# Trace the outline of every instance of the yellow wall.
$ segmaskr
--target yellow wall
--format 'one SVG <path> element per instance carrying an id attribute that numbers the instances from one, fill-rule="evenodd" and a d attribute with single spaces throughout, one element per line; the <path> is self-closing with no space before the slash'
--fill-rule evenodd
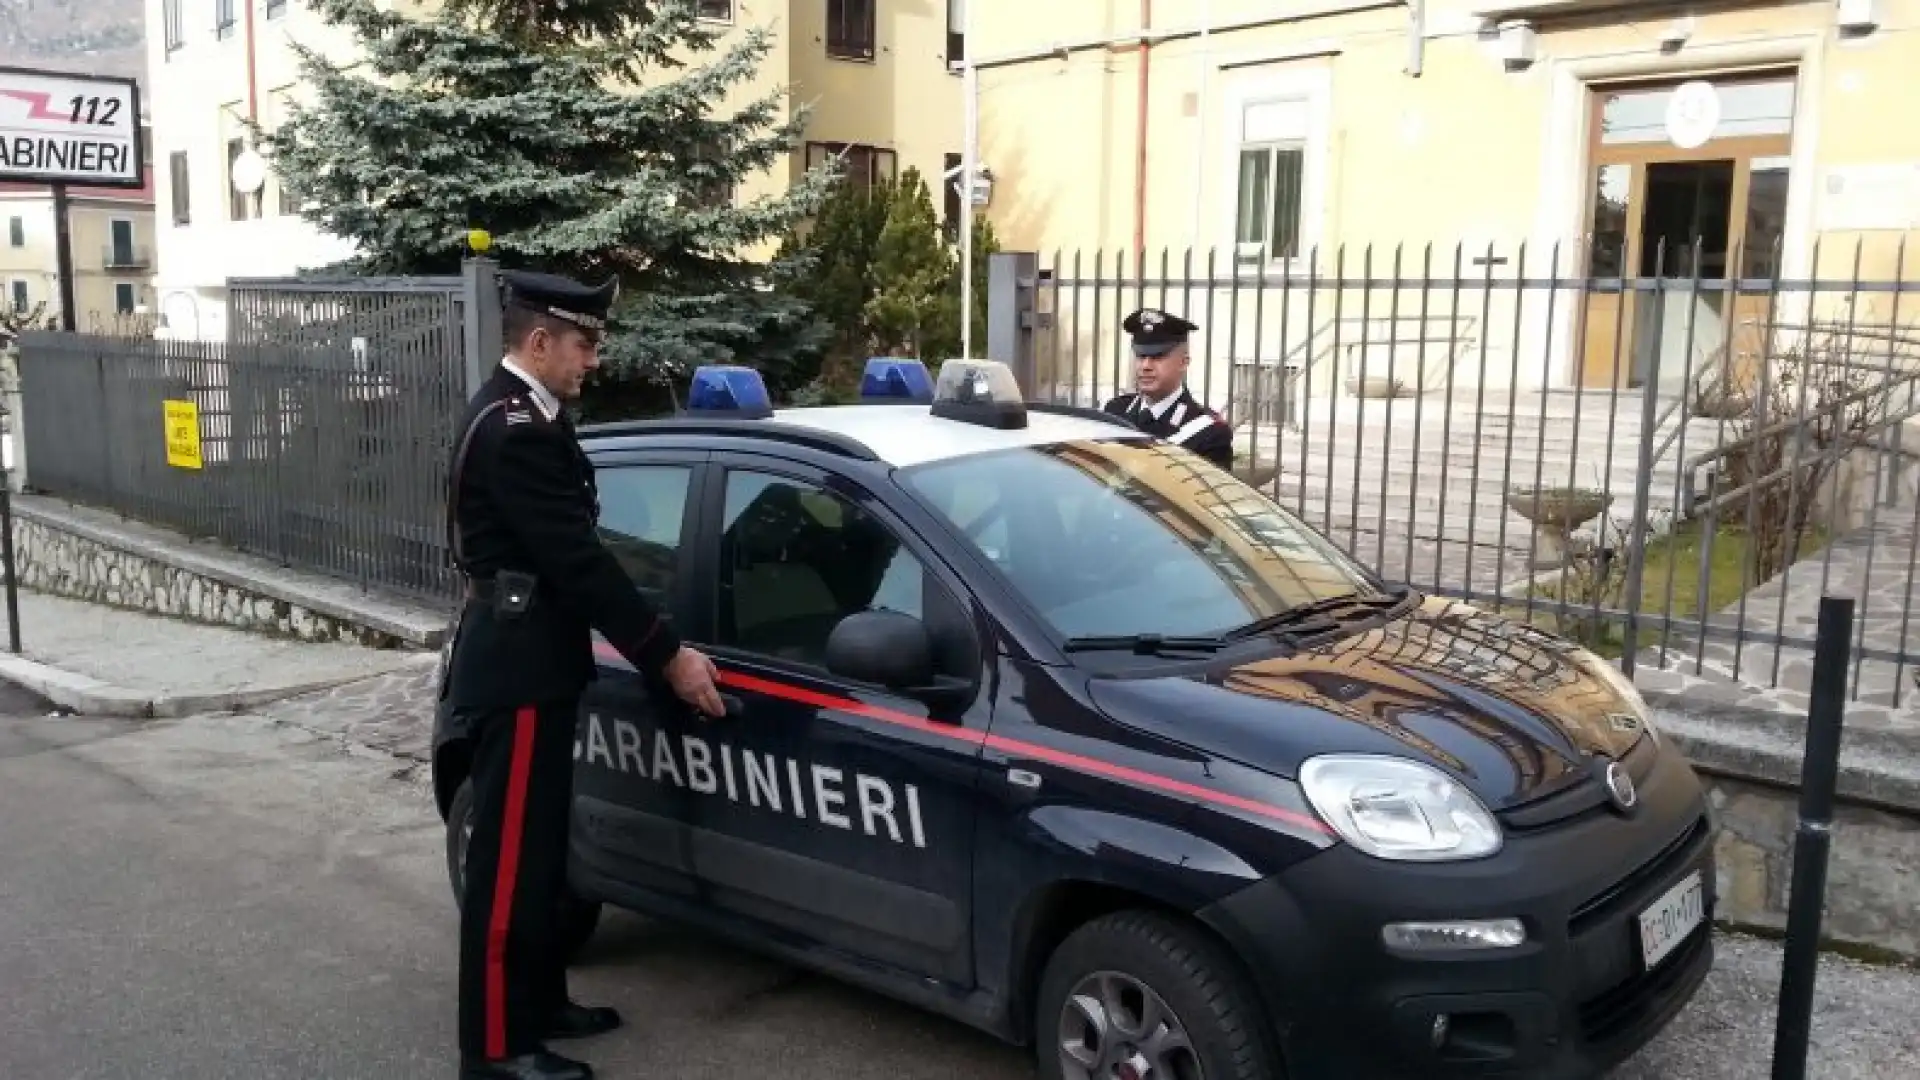
<path id="1" fill-rule="evenodd" d="M 946 52 L 947 12 L 944 0 L 898 0 L 878 4 L 875 57 L 870 61 L 833 58 L 826 53 L 827 0 L 789 0 L 779 6 L 789 9 L 786 34 L 791 54 L 792 89 L 796 103 L 811 103 L 812 111 L 805 137 L 808 141 L 862 143 L 896 151 L 898 173 L 917 167 L 927 184 L 937 213 L 942 202 L 940 177 L 945 155 L 963 152 L 961 78 L 949 70 Z M 792 159 L 795 170 L 804 169 L 804 150 Z"/>
<path id="2" fill-rule="evenodd" d="M 1239 105 L 1266 95 L 1304 95 L 1298 115 L 1308 135 L 1302 240 L 1321 274 L 1333 274 L 1344 248 L 1343 277 L 1360 278 L 1371 247 L 1373 278 L 1392 276 L 1398 249 L 1402 277 L 1421 278 L 1424 245 L 1433 244 L 1433 277 L 1450 277 L 1457 245 L 1467 277 L 1489 273 L 1471 262 L 1491 245 L 1502 263 L 1492 277 L 1513 278 L 1523 242 L 1529 279 L 1546 274 L 1559 243 L 1559 274 L 1583 272 L 1576 245 L 1590 226 L 1585 99 L 1587 83 L 1781 62 L 1801 70 L 1787 230 L 1788 276 L 1807 274 L 1818 235 L 1820 275 L 1851 277 L 1857 240 L 1862 277 L 1892 277 L 1902 237 L 1912 236 L 1902 276 L 1920 282 L 1920 125 L 1891 120 L 1893 103 L 1920 98 L 1920 0 L 1879 0 L 1877 32 L 1855 41 L 1838 37 L 1832 3 L 1789 3 L 1699 14 L 1684 45 L 1667 55 L 1660 47 L 1673 11 L 1585 17 L 1536 15 L 1536 60 L 1524 70 L 1505 70 L 1495 41 L 1481 39 L 1473 0 L 1441 0 L 1429 5 L 1420 76 L 1410 76 L 1407 8 L 1324 3 L 1277 8 L 1247 0 L 1173 3 L 1154 4 L 1152 27 L 1172 34 L 1148 52 L 1144 238 L 1151 301 L 1163 249 L 1179 293 L 1183 253 L 1192 248 L 1194 275 L 1204 275 L 1210 249 L 1220 277 L 1231 277 Z M 1062 255 L 1061 273 L 1091 277 L 1095 252 L 1104 250 L 1104 276 L 1135 243 L 1140 54 L 1132 42 L 1098 44 L 1100 37 L 1138 37 L 1138 0 L 1080 0 L 1076 4 L 1038 5 L 983 0 L 975 11 L 974 57 L 981 63 L 981 155 L 996 178 L 989 215 L 1006 246 Z M 1200 287 L 1168 301 L 1203 322 L 1208 300 L 1216 306 L 1195 350 L 1219 386 L 1231 365 L 1302 348 L 1307 328 L 1331 317 L 1324 307 L 1310 316 L 1278 291 L 1279 275 L 1308 270 L 1307 260 L 1271 263 L 1259 325 L 1251 312 L 1261 278 L 1244 276 L 1237 299 Z M 1476 359 L 1485 382 L 1509 379 L 1518 336 L 1523 382 L 1555 377 L 1547 333 L 1566 334 L 1569 311 L 1510 289 L 1484 306 L 1473 296 Z M 1136 303 L 1133 289 L 1103 289 L 1099 349 L 1091 345 L 1091 291 L 1058 297 L 1056 318 L 1071 346 L 1058 362 L 1098 363 L 1110 394 L 1119 318 Z M 1847 165 L 1903 165 L 1912 180 L 1903 199 L 1879 196 L 1883 228 L 1862 234 L 1837 228 Z M 1424 301 L 1444 311 L 1450 297 L 1351 289 L 1340 297 L 1352 322 L 1365 298 L 1376 321 L 1398 300 L 1403 317 Z M 1892 296 L 1862 297 L 1862 310 L 1888 318 Z M 1901 322 L 1920 320 L 1918 296 L 1902 299 Z M 1196 37 L 1203 5 L 1217 31 Z M 1284 336 L 1278 326 L 1283 308 L 1295 320 Z M 1051 49 L 1050 56 L 1018 57 L 1022 49 Z"/>
<path id="3" fill-rule="evenodd" d="M 151 311 L 154 301 L 152 285 L 154 246 L 152 205 L 144 202 L 74 198 L 69 203 L 69 226 L 77 330 L 112 328 L 116 320 L 116 284 L 133 285 L 135 307 L 144 305 Z M 58 319 L 59 304 L 55 226 L 51 197 L 0 197 L 0 303 L 11 309 L 14 280 L 27 282 L 29 306 L 45 303 L 45 318 Z M 132 263 L 109 267 L 108 251 L 112 243 L 112 220 L 127 220 L 133 225 Z M 23 218 L 25 245 L 17 248 L 10 245 L 9 219 Z"/>

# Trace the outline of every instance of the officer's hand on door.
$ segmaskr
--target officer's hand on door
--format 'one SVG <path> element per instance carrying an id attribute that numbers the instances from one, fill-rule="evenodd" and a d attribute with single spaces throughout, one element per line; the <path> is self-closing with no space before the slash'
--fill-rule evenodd
<path id="1" fill-rule="evenodd" d="M 666 667 L 665 677 L 674 691 L 681 699 L 707 715 L 716 717 L 725 715 L 726 709 L 716 685 L 717 671 L 711 660 L 699 651 L 683 646 Z"/>

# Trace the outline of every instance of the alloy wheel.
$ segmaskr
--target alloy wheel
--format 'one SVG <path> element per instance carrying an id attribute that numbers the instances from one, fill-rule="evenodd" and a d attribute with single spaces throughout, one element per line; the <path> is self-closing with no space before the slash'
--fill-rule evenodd
<path id="1" fill-rule="evenodd" d="M 1113 972 L 1096 972 L 1079 981 L 1065 1001 L 1060 1019 L 1058 1043 L 1063 1076 L 1075 1080 L 1204 1080 L 1199 1060 L 1186 1028 L 1158 994 L 1134 976 Z"/>

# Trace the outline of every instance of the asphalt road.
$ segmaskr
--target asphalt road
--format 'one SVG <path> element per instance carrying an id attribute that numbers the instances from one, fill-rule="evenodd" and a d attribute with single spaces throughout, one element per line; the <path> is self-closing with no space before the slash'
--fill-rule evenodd
<path id="1" fill-rule="evenodd" d="M 440 827 L 419 777 L 396 776 L 394 760 L 253 718 L 211 717 L 148 725 L 40 716 L 36 703 L 0 688 L 0 1067 L 5 1080 L 295 1080 L 453 1076 L 455 922 L 443 871 Z M 636 918 L 616 915 L 604 924 L 590 965 L 574 975 L 578 997 L 622 1006 L 630 1026 L 579 1048 L 605 1078 L 713 1080 L 770 1074 L 796 1078 L 1031 1080 L 1027 1058 L 963 1028 L 868 994 Z M 1660 1042 L 1618 1074 L 1624 1080 L 1747 1080 L 1766 1075 L 1778 950 L 1761 942 L 1731 941 L 1704 996 Z M 1899 1076 L 1920 1058 L 1920 975 L 1836 965 L 1822 972 L 1816 1078 Z"/>

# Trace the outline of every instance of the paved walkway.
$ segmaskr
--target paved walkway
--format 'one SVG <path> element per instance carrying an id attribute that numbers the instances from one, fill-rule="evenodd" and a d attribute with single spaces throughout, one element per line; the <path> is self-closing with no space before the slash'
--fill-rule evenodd
<path id="1" fill-rule="evenodd" d="M 1658 645 L 1637 652 L 1636 682 L 1653 689 L 1705 692 L 1717 703 L 1805 713 L 1811 681 L 1819 605 L 1823 593 L 1855 598 L 1860 628 L 1856 630 L 1854 660 L 1849 666 L 1849 688 L 1857 692 L 1846 713 L 1849 726 L 1920 729 L 1920 669 L 1911 661 L 1864 658 L 1859 650 L 1880 650 L 1897 657 L 1920 638 L 1920 573 L 1915 573 L 1916 535 L 1910 515 L 1889 516 L 1837 539 L 1823 551 L 1793 564 L 1780 576 L 1747 594 L 1743 609 L 1739 602 L 1717 613 L 1710 622 L 1724 626 L 1702 643 L 1697 635 L 1674 633 L 1663 655 Z M 1744 622 L 1801 642 L 1777 645 L 1740 638 L 1733 628 Z"/>
<path id="2" fill-rule="evenodd" d="M 20 657 L 0 651 L 0 676 L 25 686 L 66 707 L 94 714 L 170 715 L 247 707 L 389 673 L 430 669 L 435 655 L 422 651 L 379 650 L 349 644 L 301 642 L 24 590 L 18 592 L 22 647 Z M 0 626 L 0 649 L 7 643 Z"/>

